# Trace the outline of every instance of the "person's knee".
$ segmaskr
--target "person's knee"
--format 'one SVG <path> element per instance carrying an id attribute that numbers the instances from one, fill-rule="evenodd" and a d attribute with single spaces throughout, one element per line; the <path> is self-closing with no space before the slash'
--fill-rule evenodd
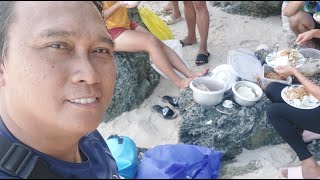
<path id="1" fill-rule="evenodd" d="M 200 12 L 204 12 L 206 10 L 207 6 L 206 5 L 206 1 L 196 1 L 198 2 L 193 2 L 194 7 L 196 11 L 200 13 Z"/>
<path id="2" fill-rule="evenodd" d="M 162 48 L 164 47 L 164 43 L 159 39 L 155 36 L 154 35 L 150 35 L 148 38 L 148 40 L 147 47 L 151 49 L 151 50 L 155 48 Z"/>

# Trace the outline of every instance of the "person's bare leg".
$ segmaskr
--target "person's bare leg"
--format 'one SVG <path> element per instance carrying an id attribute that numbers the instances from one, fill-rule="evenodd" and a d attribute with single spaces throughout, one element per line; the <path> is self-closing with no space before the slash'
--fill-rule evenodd
<path id="1" fill-rule="evenodd" d="M 179 7 L 179 1 L 172 1 L 171 4 L 172 2 L 172 6 L 173 10 L 171 15 L 172 19 L 176 19 L 181 18 L 181 13 Z"/>
<path id="2" fill-rule="evenodd" d="M 298 11 L 296 14 L 290 17 L 289 18 L 289 24 L 291 29 L 297 37 L 300 33 L 302 33 L 308 31 L 315 28 L 315 25 L 312 16 L 306 12 L 302 11 Z M 315 48 L 315 44 L 311 39 L 306 45 L 311 48 Z"/>
<path id="3" fill-rule="evenodd" d="M 169 2 L 165 5 L 163 9 L 167 11 L 173 11 L 174 8 L 173 7 L 172 1 L 167 1 Z"/>
<path id="4" fill-rule="evenodd" d="M 184 43 L 185 44 L 194 44 L 197 42 L 196 35 L 196 12 L 194 7 L 193 2 L 189 1 L 184 1 L 184 13 L 186 21 L 188 32 L 187 36 L 182 40 Z"/>
<path id="5" fill-rule="evenodd" d="M 206 5 L 206 1 L 193 1 L 196 13 L 196 23 L 199 31 L 200 39 L 199 53 L 203 54 L 208 55 L 207 44 L 208 35 L 209 27 L 209 15 L 208 10 Z"/>
<path id="6" fill-rule="evenodd" d="M 168 61 L 170 61 L 169 62 L 173 68 L 180 72 L 188 78 L 193 78 L 203 76 L 207 74 L 209 69 L 207 68 L 199 72 L 194 72 L 189 69 L 183 62 L 179 56 L 169 47 L 164 44 L 164 50 L 167 56 L 170 57 Z M 146 32 L 149 33 L 146 29 L 140 26 L 139 26 L 134 30 L 142 32 Z"/>
<path id="7" fill-rule="evenodd" d="M 144 51 L 148 52 L 153 63 L 176 85 L 179 89 L 183 89 L 189 86 L 190 81 L 194 78 L 182 78 L 176 74 L 170 62 L 169 57 L 164 49 L 166 45 L 150 33 L 141 32 L 132 30 L 128 30 L 120 34 L 115 40 L 115 51 L 120 51 L 135 52 Z M 140 43 L 142 42 L 150 42 L 148 43 Z"/>
<path id="8" fill-rule="evenodd" d="M 319 166 L 313 156 L 309 158 L 302 161 L 301 162 L 303 178 L 306 179 L 319 179 L 320 177 L 320 166 Z M 286 177 L 287 179 L 288 175 L 288 169 L 283 169 L 281 172 L 282 176 Z"/>

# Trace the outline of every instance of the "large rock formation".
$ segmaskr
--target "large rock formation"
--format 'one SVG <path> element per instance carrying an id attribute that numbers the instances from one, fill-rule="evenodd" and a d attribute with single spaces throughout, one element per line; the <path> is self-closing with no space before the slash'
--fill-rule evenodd
<path id="1" fill-rule="evenodd" d="M 203 106 L 196 103 L 193 99 L 192 94 L 192 90 L 188 88 L 180 94 L 179 103 L 179 108 L 182 119 L 179 134 L 179 141 L 183 143 L 198 145 L 202 146 L 211 147 L 224 152 L 224 156 L 223 160 L 228 160 L 233 158 L 242 152 L 242 147 L 251 150 L 267 145 L 273 145 L 285 142 L 282 139 L 270 124 L 268 123 L 265 110 L 271 102 L 264 96 L 261 100 L 251 107 L 241 107 L 237 113 L 229 115 L 223 114 L 216 110 L 214 106 Z M 309 145 L 310 148 L 317 157 L 320 158 L 320 154 L 317 150 L 320 145 L 315 142 Z"/>
<path id="2" fill-rule="evenodd" d="M 246 15 L 252 16 L 255 17 L 259 17 L 263 18 L 268 17 L 274 15 L 280 15 L 281 13 L 281 7 L 282 1 L 210 1 L 211 5 L 221 7 L 222 10 L 227 12 L 231 14 Z"/>
<path id="3" fill-rule="evenodd" d="M 129 111 L 133 109 L 138 107 L 144 100 L 150 96 L 156 86 L 158 85 L 160 76 L 151 66 L 148 54 L 141 52 L 136 53 L 122 52 L 116 52 L 114 56 L 117 68 L 117 77 L 115 90 L 111 105 L 106 113 L 104 119 L 104 123 L 118 116 L 124 112 Z M 142 26 L 145 26 L 142 21 L 138 13 L 136 8 L 129 10 L 129 17 Z"/>

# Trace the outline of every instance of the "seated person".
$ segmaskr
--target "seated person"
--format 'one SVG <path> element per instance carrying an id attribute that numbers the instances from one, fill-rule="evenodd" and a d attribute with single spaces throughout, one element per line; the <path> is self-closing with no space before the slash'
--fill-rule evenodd
<path id="1" fill-rule="evenodd" d="M 319 8 L 319 3 L 316 1 L 289 1 L 288 3 L 283 10 L 283 15 L 288 17 L 289 19 L 289 24 L 291 29 L 294 33 L 297 36 L 302 33 L 313 29 L 320 29 L 320 24 L 313 19 L 313 15 L 320 7 Z M 313 38 L 313 39 L 307 42 L 306 41 L 306 46 L 310 48 L 315 48 L 319 49 L 320 45 L 320 39 L 316 38 Z"/>
<path id="2" fill-rule="evenodd" d="M 320 113 L 320 106 L 313 109 L 300 109 L 292 106 L 285 103 L 281 96 L 281 92 L 287 85 L 279 83 L 273 82 L 266 87 L 266 96 L 270 99 L 272 103 L 267 110 L 267 116 L 268 120 L 283 139 L 291 147 L 298 157 L 301 162 L 301 166 L 295 167 L 290 167 L 282 168 L 281 172 L 283 176 L 289 179 L 320 179 L 320 167 L 314 157 L 309 150 L 306 143 L 315 139 L 319 139 L 320 129 L 320 123 L 319 119 Z M 275 67 L 275 71 L 283 77 L 295 76 L 304 87 L 307 92 L 319 100 L 320 98 L 320 86 L 312 82 L 294 67 L 292 66 Z M 304 129 L 303 133 L 300 132 Z"/>
<path id="3" fill-rule="evenodd" d="M 113 57 L 113 42 L 107 32 L 101 12 L 103 4 L 91 1 L 66 2 L 54 1 L 43 1 L 39 2 L 27 1 L 0 1 L 0 8 L 0 61 L 0 140 L 9 144 L 16 143 L 20 144 L 9 159 L 0 165 L 0 179 L 21 178 L 83 178 L 93 179 L 98 178 L 119 178 L 115 161 L 110 152 L 104 139 L 96 129 L 100 123 L 111 101 L 115 84 L 115 65 Z M 19 162 L 25 155 L 26 149 L 30 149 L 34 154 L 26 166 Z M 2 142 L 0 146 L 1 151 L 0 155 L 2 160 L 6 146 Z M 16 171 L 19 166 L 23 167 L 22 171 Z M 30 173 L 33 163 L 37 164 Z M 52 174 L 42 174 L 46 170 Z M 40 162 L 44 166 L 37 166 Z"/>
<path id="4" fill-rule="evenodd" d="M 136 6 L 127 5 L 124 1 L 104 1 L 103 11 L 106 24 L 108 30 L 115 42 L 115 51 L 119 51 L 136 52 L 144 51 L 148 52 L 152 61 L 158 69 L 166 75 L 174 84 L 174 85 L 180 89 L 183 89 L 189 86 L 189 84 L 194 78 L 205 75 L 209 72 L 207 68 L 200 72 L 193 72 L 185 65 L 181 59 L 172 49 L 167 46 L 160 40 L 145 29 L 134 22 L 130 21 L 128 17 L 128 8 L 132 8 Z M 181 73 L 187 78 L 182 78 L 173 70 L 175 69 Z"/>

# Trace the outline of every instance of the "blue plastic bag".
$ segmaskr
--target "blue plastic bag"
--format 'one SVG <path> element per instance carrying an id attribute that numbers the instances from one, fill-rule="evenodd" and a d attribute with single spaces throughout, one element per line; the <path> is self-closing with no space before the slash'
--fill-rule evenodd
<path id="1" fill-rule="evenodd" d="M 213 179 L 218 178 L 220 168 L 221 160 L 223 153 L 219 151 L 214 150 L 210 148 L 192 145 L 182 144 L 175 144 L 173 145 L 161 145 L 149 150 L 145 152 L 142 158 L 140 166 L 137 173 L 137 179 L 203 179 Z"/>
<path id="2" fill-rule="evenodd" d="M 137 170 L 138 158 L 138 151 L 136 145 L 132 139 L 126 136 L 125 136 L 111 135 L 113 136 L 109 136 L 106 140 L 106 142 L 110 150 L 112 155 L 115 159 L 117 166 L 120 177 L 121 176 L 127 179 L 131 179 L 135 178 Z"/>

